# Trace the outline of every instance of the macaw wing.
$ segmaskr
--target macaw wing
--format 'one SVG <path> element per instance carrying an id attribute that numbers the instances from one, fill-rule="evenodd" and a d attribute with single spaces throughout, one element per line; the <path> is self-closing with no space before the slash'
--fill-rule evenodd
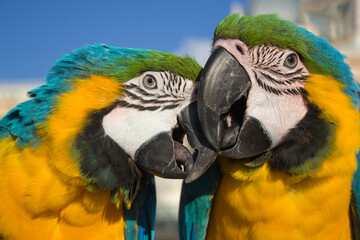
<path id="1" fill-rule="evenodd" d="M 181 240 L 194 240 L 205 239 L 206 232 L 210 214 L 211 207 L 215 192 L 221 178 L 220 167 L 216 160 L 213 165 L 199 178 L 193 182 L 187 184 L 183 181 L 181 196 L 179 211 L 179 231 Z"/>
<path id="2" fill-rule="evenodd" d="M 7 137 L 10 133 L 10 131 L 9 130 L 3 122 L 4 121 L 0 120 L 0 140 Z"/>
<path id="3" fill-rule="evenodd" d="M 124 205 L 124 217 L 126 225 L 125 232 L 125 238 L 128 240 L 147 240 L 154 239 L 154 230 L 156 210 L 156 193 L 154 175 L 149 175 L 148 183 L 143 191 L 139 192 L 135 199 L 133 201 L 129 210 Z"/>
<path id="4" fill-rule="evenodd" d="M 352 224 L 352 231 L 353 239 L 356 240 L 360 240 L 360 217 L 359 219 L 360 213 L 360 169 L 359 165 L 360 161 L 360 151 L 358 151 L 357 156 L 356 156 L 358 164 L 358 168 L 354 175 L 352 185 L 352 193 L 350 211 L 351 218 Z"/>
<path id="5" fill-rule="evenodd" d="M 54 94 L 54 90 L 48 89 L 48 85 L 43 85 L 28 92 L 30 99 L 26 101 L 21 103 L 9 111 L 0 121 L 0 140 L 6 137 L 10 134 L 15 138 L 19 146 L 24 146 L 31 145 L 35 147 L 41 144 L 40 136 L 36 135 L 36 130 L 37 126 L 41 125 L 46 119 L 46 113 L 50 111 L 51 105 L 50 100 L 50 96 Z"/>

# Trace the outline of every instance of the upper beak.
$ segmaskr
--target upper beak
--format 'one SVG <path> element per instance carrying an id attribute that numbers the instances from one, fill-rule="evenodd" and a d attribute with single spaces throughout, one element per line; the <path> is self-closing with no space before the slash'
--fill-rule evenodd
<path id="1" fill-rule="evenodd" d="M 198 111 L 199 119 L 205 135 L 212 147 L 218 152 L 222 150 L 227 149 L 235 145 L 239 130 L 239 126 L 243 120 L 246 107 L 246 99 L 251 83 L 248 75 L 245 70 L 232 55 L 223 48 L 219 47 L 213 52 L 209 58 L 203 70 L 198 92 Z M 230 114 L 230 108 L 238 100 L 236 108 Z"/>
<path id="2" fill-rule="evenodd" d="M 152 174 L 162 177 L 167 178 L 171 178 L 175 179 L 188 177 L 187 176 L 193 166 L 194 161 L 192 155 L 187 148 L 180 143 L 173 140 L 171 134 L 166 132 L 162 132 L 146 142 L 135 152 L 134 161 L 138 167 Z"/>

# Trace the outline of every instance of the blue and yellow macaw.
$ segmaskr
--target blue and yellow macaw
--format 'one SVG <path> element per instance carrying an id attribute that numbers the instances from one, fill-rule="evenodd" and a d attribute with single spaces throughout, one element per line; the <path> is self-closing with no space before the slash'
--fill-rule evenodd
<path id="1" fill-rule="evenodd" d="M 153 174 L 168 178 L 185 178 L 193 162 L 191 154 L 181 143 L 184 132 L 177 123 L 177 116 L 194 98 L 193 90 L 194 82 L 201 68 L 193 59 L 150 50 L 119 48 L 103 45 L 89 45 L 77 50 L 56 62 L 47 78 L 46 84 L 29 92 L 30 99 L 18 105 L 0 120 L 0 239 L 153 239 L 156 200 Z"/>
<path id="2" fill-rule="evenodd" d="M 194 148 L 204 145 L 208 148 L 208 153 L 197 157 L 192 172 L 183 185 L 180 215 L 180 239 L 287 239 L 360 239 L 360 172 L 357 168 L 356 154 L 360 146 L 360 115 L 357 109 L 359 88 L 354 81 L 349 67 L 344 61 L 344 57 L 326 41 L 299 27 L 274 15 L 244 16 L 233 14 L 224 19 L 215 29 L 212 52 L 202 72 L 198 90 L 197 110 L 198 114 L 192 133 Z M 208 168 L 216 158 L 215 164 Z"/>

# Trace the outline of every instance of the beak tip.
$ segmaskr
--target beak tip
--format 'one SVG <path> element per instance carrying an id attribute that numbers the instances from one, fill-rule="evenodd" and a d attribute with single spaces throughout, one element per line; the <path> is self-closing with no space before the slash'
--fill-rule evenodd
<path id="1" fill-rule="evenodd" d="M 186 177 L 184 181 L 185 181 L 186 184 L 188 184 L 194 181 L 199 178 L 202 174 L 202 172 L 200 171 L 194 171 L 192 172 Z"/>
<path id="2" fill-rule="evenodd" d="M 188 175 L 185 180 L 185 183 L 190 183 L 194 181 L 204 174 L 216 159 L 217 155 L 218 154 L 211 149 L 203 147 L 199 149 L 199 153 L 195 160 L 195 162 L 193 167 Z"/>

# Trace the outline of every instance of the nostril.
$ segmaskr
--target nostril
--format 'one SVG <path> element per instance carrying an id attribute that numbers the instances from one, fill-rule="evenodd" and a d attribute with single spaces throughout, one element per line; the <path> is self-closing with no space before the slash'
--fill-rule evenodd
<path id="1" fill-rule="evenodd" d="M 242 54 L 243 56 L 244 52 L 241 46 L 237 45 L 236 44 L 236 48 L 240 53 L 241 54 Z"/>
<path id="2" fill-rule="evenodd" d="M 220 136 L 219 141 L 220 150 L 224 150 L 232 148 L 236 144 L 238 137 L 239 132 L 244 120 L 245 113 L 246 109 L 246 103 L 247 99 L 246 96 L 243 96 L 232 105 L 228 112 L 220 115 L 220 123 L 218 127 L 218 135 Z"/>

